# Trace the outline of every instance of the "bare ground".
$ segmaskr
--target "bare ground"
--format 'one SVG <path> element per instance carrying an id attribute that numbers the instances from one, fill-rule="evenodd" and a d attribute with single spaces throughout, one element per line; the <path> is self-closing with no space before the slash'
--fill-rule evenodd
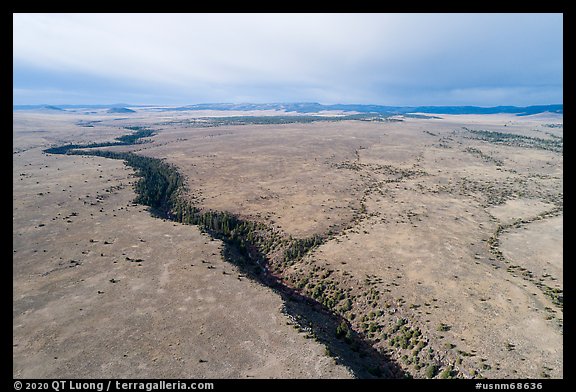
<path id="1" fill-rule="evenodd" d="M 17 378 L 350 378 L 350 372 L 324 353 L 325 347 L 299 333 L 289 319 L 280 311 L 283 305 L 280 297 L 245 277 L 233 266 L 223 261 L 220 254 L 221 244 L 196 229 L 151 217 L 142 206 L 133 206 L 132 173 L 121 162 L 93 157 L 46 156 L 36 148 L 14 156 L 13 187 L 14 216 L 13 223 L 13 375 Z"/>

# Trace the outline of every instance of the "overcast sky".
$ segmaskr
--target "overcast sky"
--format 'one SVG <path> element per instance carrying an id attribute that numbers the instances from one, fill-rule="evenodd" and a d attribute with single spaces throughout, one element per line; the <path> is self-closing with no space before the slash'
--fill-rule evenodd
<path id="1" fill-rule="evenodd" d="M 13 14 L 13 104 L 83 104 L 106 103 L 155 104 L 188 104 L 214 102 L 288 102 L 357 103 L 389 105 L 474 105 L 478 106 L 551 104 L 563 102 L 563 14 Z"/>

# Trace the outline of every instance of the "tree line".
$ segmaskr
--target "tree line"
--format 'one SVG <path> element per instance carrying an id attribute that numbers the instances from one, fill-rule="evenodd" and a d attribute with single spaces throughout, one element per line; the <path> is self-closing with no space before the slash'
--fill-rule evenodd
<path id="1" fill-rule="evenodd" d="M 139 179 L 135 185 L 136 198 L 134 202 L 148 206 L 155 215 L 181 223 L 196 225 L 214 237 L 222 240 L 231 245 L 243 256 L 259 264 L 273 251 L 284 248 L 280 262 L 285 267 L 292 264 L 311 250 L 324 242 L 324 238 L 318 235 L 302 239 L 285 238 L 262 223 L 242 219 L 232 213 L 209 210 L 202 210 L 180 195 L 185 188 L 183 179 L 175 166 L 156 158 L 147 157 L 128 152 L 119 152 L 96 149 L 100 147 L 115 146 L 136 144 L 141 138 L 153 135 L 153 130 L 136 127 L 129 127 L 134 133 L 116 138 L 116 142 L 80 144 L 69 144 L 45 149 L 44 152 L 53 154 L 88 155 L 124 160 L 126 164 L 134 169 Z"/>

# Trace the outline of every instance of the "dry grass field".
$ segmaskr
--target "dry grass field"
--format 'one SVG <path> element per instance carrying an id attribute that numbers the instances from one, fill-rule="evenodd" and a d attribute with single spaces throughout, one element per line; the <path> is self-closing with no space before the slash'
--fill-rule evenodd
<path id="1" fill-rule="evenodd" d="M 45 140 L 30 140 L 30 149 L 26 146 L 27 133 L 20 134 L 15 114 L 15 143 L 22 152 L 13 155 L 13 373 L 16 378 L 348 378 L 351 372 L 326 355 L 324 347 L 296 330 L 288 317 L 281 312 L 283 304 L 279 296 L 243 276 L 234 266 L 224 262 L 220 255 L 221 244 L 196 229 L 151 217 L 144 207 L 132 204 L 134 174 L 119 161 L 96 157 L 45 155 L 39 147 Z M 76 140 L 76 128 L 68 124 L 58 131 L 61 124 L 58 120 L 52 133 L 50 116 L 39 119 L 47 130 L 47 139 L 66 138 Z"/>
<path id="2" fill-rule="evenodd" d="M 145 126 L 157 131 L 146 143 L 106 149 L 131 152 L 172 162 L 186 179 L 187 199 L 203 210 L 228 211 L 244 219 L 263 223 L 286 239 L 323 235 L 325 242 L 283 268 L 276 251 L 267 256 L 283 282 L 341 315 L 358 335 L 413 377 L 563 378 L 563 354 L 563 195 L 562 116 L 440 115 L 436 118 L 402 118 L 398 121 L 324 121 L 305 123 L 198 126 L 198 112 L 138 112 L 130 115 L 14 112 L 13 179 L 14 377 L 283 377 L 353 377 L 348 361 L 332 357 L 324 345 L 296 330 L 282 311 L 282 299 L 272 291 L 246 278 L 221 256 L 222 243 L 193 227 L 151 217 L 143 206 L 132 204 L 134 173 L 119 161 L 96 157 L 42 154 L 48 145 L 109 141 L 128 132 L 123 126 Z M 367 368 L 369 375 L 380 376 L 380 372 Z"/>

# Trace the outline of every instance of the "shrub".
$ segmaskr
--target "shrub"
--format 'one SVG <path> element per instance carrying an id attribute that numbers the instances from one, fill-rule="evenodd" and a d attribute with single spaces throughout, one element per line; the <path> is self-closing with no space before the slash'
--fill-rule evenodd
<path id="1" fill-rule="evenodd" d="M 336 337 L 339 338 L 340 338 L 344 337 L 350 333 L 349 328 L 346 322 L 345 321 L 341 321 L 341 323 L 337 326 L 336 331 Z"/>
<path id="2" fill-rule="evenodd" d="M 448 367 L 440 373 L 439 378 L 444 379 L 448 379 L 452 378 L 452 371 L 451 367 Z"/>
<path id="3" fill-rule="evenodd" d="M 432 378 L 436 375 L 438 368 L 436 364 L 431 364 L 426 368 L 425 373 L 426 377 L 431 379 Z"/>

